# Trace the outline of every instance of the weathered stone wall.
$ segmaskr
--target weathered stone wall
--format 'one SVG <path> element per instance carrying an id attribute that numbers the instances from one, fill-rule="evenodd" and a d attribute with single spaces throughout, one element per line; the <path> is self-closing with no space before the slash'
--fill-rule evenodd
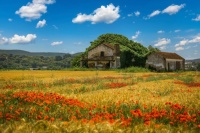
<path id="1" fill-rule="evenodd" d="M 111 48 L 105 46 L 105 45 L 102 44 L 94 48 L 88 52 L 88 59 L 93 58 L 96 56 L 98 56 L 99 57 L 102 51 L 103 53 L 104 51 L 104 56 L 113 56 L 113 54 L 114 50 Z"/>
<path id="2" fill-rule="evenodd" d="M 164 69 L 165 67 L 164 59 L 160 56 L 154 53 L 150 55 L 149 55 L 147 60 L 146 63 L 147 66 L 151 66 L 156 68 L 157 69 Z"/>
<path id="3" fill-rule="evenodd" d="M 146 67 L 152 67 L 156 69 L 157 70 L 165 70 L 169 71 L 180 70 L 184 70 L 184 60 L 180 59 L 165 59 L 161 56 L 155 53 L 152 53 L 152 54 L 148 56 L 148 58 L 146 62 Z"/>

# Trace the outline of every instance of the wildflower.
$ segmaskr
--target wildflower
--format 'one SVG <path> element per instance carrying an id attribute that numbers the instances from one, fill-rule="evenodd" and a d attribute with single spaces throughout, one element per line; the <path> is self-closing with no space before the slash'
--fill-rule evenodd
<path id="1" fill-rule="evenodd" d="M 44 115 L 44 120 L 48 120 L 49 118 L 50 117 L 46 115 L 45 117 Z"/>
<path id="2" fill-rule="evenodd" d="M 53 117 L 51 117 L 50 120 L 52 122 L 56 119 Z"/>
<path id="3" fill-rule="evenodd" d="M 144 124 L 146 125 L 150 125 L 150 121 L 148 120 L 149 121 L 145 121 Z"/>

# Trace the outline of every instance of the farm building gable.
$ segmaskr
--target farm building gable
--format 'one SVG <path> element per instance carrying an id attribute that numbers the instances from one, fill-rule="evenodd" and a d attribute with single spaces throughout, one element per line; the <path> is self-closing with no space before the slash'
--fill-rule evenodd
<path id="1" fill-rule="evenodd" d="M 146 67 L 156 69 L 154 70 L 161 71 L 165 70 L 167 71 L 184 70 L 185 59 L 179 55 L 175 53 L 163 52 L 155 52 L 151 54 L 147 57 L 146 66 Z"/>
<path id="2" fill-rule="evenodd" d="M 119 68 L 120 66 L 120 51 L 119 44 L 112 45 L 110 44 L 100 44 L 96 46 L 90 49 L 89 49 L 87 57 L 82 57 L 81 64 L 82 67 L 84 63 L 85 64 L 90 68 Z"/>

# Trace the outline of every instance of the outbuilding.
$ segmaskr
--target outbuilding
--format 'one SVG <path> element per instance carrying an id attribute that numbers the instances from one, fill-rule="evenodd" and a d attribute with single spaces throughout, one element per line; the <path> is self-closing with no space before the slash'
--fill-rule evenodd
<path id="1" fill-rule="evenodd" d="M 147 58 L 146 63 L 146 67 L 149 68 L 156 69 L 154 70 L 161 71 L 169 71 L 184 70 L 185 68 L 185 59 L 179 55 L 175 53 L 163 52 L 153 52 L 155 53 L 151 53 Z"/>

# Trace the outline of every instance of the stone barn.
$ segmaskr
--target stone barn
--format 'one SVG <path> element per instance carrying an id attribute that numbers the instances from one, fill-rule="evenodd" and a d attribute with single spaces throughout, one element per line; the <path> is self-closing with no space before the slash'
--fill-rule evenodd
<path id="1" fill-rule="evenodd" d="M 175 53 L 163 52 L 155 52 L 151 54 L 147 57 L 146 63 L 146 67 L 148 68 L 152 68 L 158 71 L 169 71 L 184 70 L 185 68 L 185 59 L 179 55 Z"/>
<path id="2" fill-rule="evenodd" d="M 88 64 L 86 65 L 90 68 L 119 68 L 120 66 L 120 49 L 119 44 L 112 45 L 110 44 L 100 44 L 95 47 L 89 50 L 88 53 L 87 57 L 82 57 L 80 66 L 83 66 L 83 64 Z"/>

